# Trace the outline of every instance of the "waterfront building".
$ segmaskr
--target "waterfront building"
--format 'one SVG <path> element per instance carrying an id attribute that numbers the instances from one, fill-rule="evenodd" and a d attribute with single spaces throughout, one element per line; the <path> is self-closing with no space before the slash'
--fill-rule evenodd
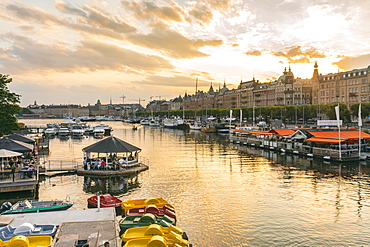
<path id="1" fill-rule="evenodd" d="M 370 103 L 370 93 L 369 89 L 370 77 L 370 66 L 360 69 L 356 69 L 349 71 L 334 73 L 323 75 L 319 74 L 317 65 L 316 63 L 313 75 L 313 104 L 318 104 L 341 103 L 346 104 L 348 107 L 353 104 L 358 103 Z"/>
<path id="2" fill-rule="evenodd" d="M 250 81 L 241 81 L 237 88 L 233 89 L 227 89 L 225 81 L 223 87 L 216 92 L 211 85 L 207 92 L 197 91 L 193 95 L 185 94 L 183 101 L 184 109 L 229 108 L 241 108 L 252 107 L 275 106 L 294 105 L 317 104 L 343 103 L 349 106 L 356 103 L 366 102 L 370 102 L 370 92 L 369 88 L 370 80 L 370 67 L 332 74 L 332 73 L 324 75 L 319 74 L 318 64 L 314 63 L 314 70 L 312 78 L 307 79 L 295 78 L 293 72 L 290 67 L 284 69 L 283 73 L 277 80 L 268 82 L 260 82 L 254 78 Z"/>

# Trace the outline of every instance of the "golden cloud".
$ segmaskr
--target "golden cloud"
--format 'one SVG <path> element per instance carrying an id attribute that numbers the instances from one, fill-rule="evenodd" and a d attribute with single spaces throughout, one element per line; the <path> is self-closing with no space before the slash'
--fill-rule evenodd
<path id="1" fill-rule="evenodd" d="M 354 68 L 364 68 L 369 66 L 370 64 L 370 54 L 364 54 L 354 57 L 345 57 L 339 61 L 338 62 L 334 62 L 333 64 L 338 66 L 340 69 L 347 70 L 351 70 Z"/>
<path id="2" fill-rule="evenodd" d="M 129 10 L 134 13 L 137 18 L 142 19 L 147 19 L 152 20 L 150 19 L 156 18 L 169 21 L 182 22 L 185 14 L 179 6 L 174 3 L 164 6 L 159 6 L 153 2 L 149 2 L 145 1 L 146 2 L 125 1 L 121 1 L 121 4 L 124 9 Z"/>
<path id="3" fill-rule="evenodd" d="M 127 38 L 131 43 L 135 44 L 149 48 L 158 50 L 173 58 L 181 59 L 185 58 L 187 59 L 197 57 L 204 57 L 209 55 L 197 50 L 201 47 L 208 46 L 213 46 L 217 47 L 223 44 L 223 40 L 213 40 L 197 39 L 193 40 L 186 37 L 175 31 L 166 29 L 160 29 L 158 28 L 153 30 L 153 32 L 149 34 L 136 34 L 128 35 Z"/>
<path id="4" fill-rule="evenodd" d="M 244 53 L 244 54 L 254 56 L 261 56 L 262 54 L 262 52 L 257 50 L 253 50 L 245 52 Z"/>
<path id="5" fill-rule="evenodd" d="M 318 52 L 315 48 L 304 49 L 303 50 L 301 46 L 297 46 L 293 47 L 290 47 L 285 51 L 272 52 L 272 55 L 280 57 L 284 57 L 288 59 L 289 62 L 294 63 L 310 63 L 312 58 L 324 58 L 327 56 L 323 53 Z"/>
<path id="6" fill-rule="evenodd" d="M 124 71 L 128 73 L 136 73 L 143 70 L 155 72 L 167 69 L 173 69 L 174 67 L 169 61 L 159 56 L 145 54 L 137 52 L 114 45 L 90 40 L 83 41 L 73 50 L 69 49 L 65 46 L 59 45 L 48 45 L 23 36 L 18 36 L 8 33 L 0 38 L 13 42 L 13 46 L 7 51 L 11 55 L 7 57 L 1 57 L 0 62 L 14 74 L 22 74 L 36 71 L 46 74 L 53 72 L 82 72 L 85 70 L 95 71 L 100 70 L 111 70 Z"/>

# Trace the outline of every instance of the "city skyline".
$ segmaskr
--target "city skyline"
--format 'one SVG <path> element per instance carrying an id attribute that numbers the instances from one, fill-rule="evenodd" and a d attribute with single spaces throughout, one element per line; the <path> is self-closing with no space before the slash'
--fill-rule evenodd
<path id="1" fill-rule="evenodd" d="M 311 78 L 314 64 L 317 60 L 320 73 L 324 74 L 363 68 L 370 64 L 370 36 L 367 26 L 370 15 L 370 1 L 354 0 L 350 4 L 346 1 L 260 0 L 236 1 L 226 0 L 186 1 L 182 0 L 144 1 L 79 1 L 78 3 L 60 0 L 52 1 L 21 0 L 0 2 L 1 15 L 0 38 L 0 73 L 9 75 L 14 81 L 8 85 L 10 90 L 21 95 L 21 106 L 31 105 L 35 100 L 40 104 L 95 104 L 98 98 L 104 105 L 111 101 L 115 104 L 125 102 L 147 104 L 150 99 L 171 99 L 186 93 L 195 93 L 195 82 L 198 77 L 198 90 L 207 90 L 211 84 L 216 88 L 224 83 L 231 89 L 241 82 L 253 79 L 267 82 L 278 78 L 289 65 L 296 77 Z"/>

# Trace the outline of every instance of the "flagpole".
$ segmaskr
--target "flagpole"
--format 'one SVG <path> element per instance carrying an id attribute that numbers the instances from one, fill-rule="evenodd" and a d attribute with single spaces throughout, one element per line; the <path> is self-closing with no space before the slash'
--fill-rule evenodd
<path id="1" fill-rule="evenodd" d="M 359 105 L 358 118 L 359 134 L 358 132 L 359 138 L 359 159 L 361 159 L 361 128 L 362 124 L 361 109 L 361 102 Z"/>
<path id="2" fill-rule="evenodd" d="M 338 132 L 338 136 L 339 152 L 339 160 L 341 161 L 342 159 L 341 148 L 340 127 L 340 121 L 339 108 L 339 104 L 338 102 L 338 106 L 335 107 L 335 111 L 337 119 Z"/>

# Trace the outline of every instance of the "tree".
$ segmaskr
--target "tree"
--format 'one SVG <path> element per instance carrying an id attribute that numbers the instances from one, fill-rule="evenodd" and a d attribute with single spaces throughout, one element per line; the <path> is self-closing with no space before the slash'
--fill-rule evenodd
<path id="1" fill-rule="evenodd" d="M 18 130 L 19 126 L 15 114 L 19 113 L 21 108 L 18 104 L 20 101 L 20 95 L 9 91 L 8 85 L 12 80 L 12 78 L 8 78 L 8 75 L 0 74 L 0 137 L 8 134 L 13 132 L 13 130 Z"/>

